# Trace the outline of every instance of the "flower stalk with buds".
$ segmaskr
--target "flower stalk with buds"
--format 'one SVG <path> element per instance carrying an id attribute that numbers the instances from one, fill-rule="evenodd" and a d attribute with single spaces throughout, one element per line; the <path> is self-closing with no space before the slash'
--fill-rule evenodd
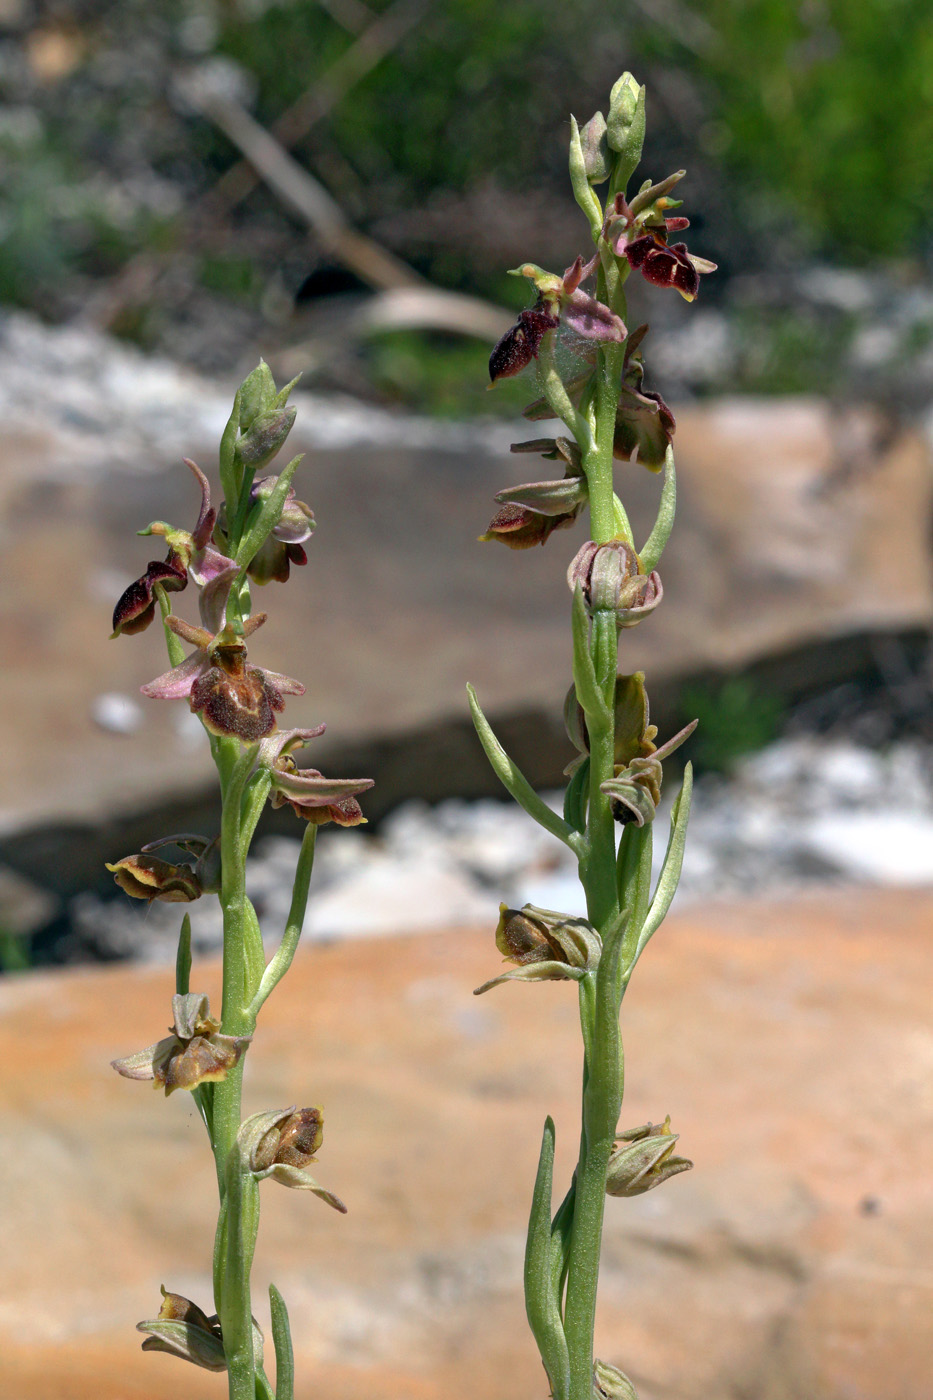
<path id="1" fill-rule="evenodd" d="M 250 583 L 286 582 L 292 565 L 304 565 L 314 515 L 291 488 L 299 457 L 276 475 L 261 475 L 284 444 L 296 413 L 287 403 L 292 384 L 279 391 L 263 362 L 239 387 L 220 448 L 221 506 L 215 510 L 206 476 L 195 463 L 185 460 L 202 494 L 199 516 L 191 533 L 157 521 L 140 533 L 164 538 L 169 552 L 126 589 L 114 609 L 113 637 L 143 632 L 161 613 L 170 669 L 141 688 L 149 698 L 185 701 L 202 722 L 219 776 L 221 799 L 220 833 L 212 837 L 189 833 L 162 837 L 108 866 L 121 888 L 133 898 L 187 903 L 214 892 L 224 911 L 221 1016 L 212 1016 L 207 996 L 190 990 L 191 956 L 190 921 L 181 922 L 170 1033 L 147 1048 L 112 1063 L 124 1078 L 152 1081 L 167 1096 L 179 1089 L 190 1092 L 207 1131 L 215 1162 L 220 1202 L 214 1257 L 214 1314 L 165 1288 L 159 1316 L 138 1325 L 146 1335 L 143 1349 L 162 1351 L 227 1375 L 230 1400 L 294 1400 L 293 1363 L 287 1311 L 278 1290 L 270 1289 L 276 1375 L 274 1387 L 264 1368 L 262 1332 L 251 1313 L 250 1271 L 259 1219 L 259 1183 L 268 1179 L 313 1193 L 342 1213 L 345 1205 L 308 1172 L 324 1134 L 320 1107 L 275 1109 L 241 1120 L 242 1074 L 261 1008 L 292 963 L 303 925 L 318 825 L 354 825 L 366 820 L 355 798 L 373 785 L 369 779 L 330 779 L 297 764 L 293 752 L 320 735 L 325 728 L 280 730 L 277 723 L 289 696 L 304 693 L 302 683 L 254 664 L 247 653 L 266 614 L 252 612 Z M 250 844 L 265 803 L 288 804 L 305 823 L 287 923 L 276 952 L 267 961 L 256 914 L 246 891 L 245 870 Z M 181 594 L 191 582 L 198 591 L 198 624 L 175 614 L 169 594 Z M 191 859 L 166 859 L 161 852 L 172 846 Z"/>
<path id="2" fill-rule="evenodd" d="M 561 277 L 527 262 L 515 271 L 533 282 L 538 299 L 494 348 L 490 361 L 491 382 L 534 368 L 538 395 L 524 412 L 529 420 L 561 419 L 565 436 L 513 446 L 565 463 L 564 479 L 505 488 L 496 498 L 502 507 L 482 538 L 521 548 L 545 543 L 557 528 L 571 528 L 588 505 L 590 537 L 569 565 L 573 681 L 565 709 L 568 731 L 579 755 L 570 765 L 562 817 L 543 802 L 501 747 L 469 687 L 474 724 L 491 764 L 517 803 L 576 855 L 586 906 L 585 919 L 531 907 L 502 911 L 495 942 L 513 968 L 478 987 L 480 994 L 507 981 L 570 980 L 577 984 L 584 1055 L 581 1147 L 574 1178 L 555 1213 L 552 1203 L 555 1126 L 546 1121 L 528 1232 L 525 1265 L 526 1311 L 555 1400 L 635 1399 L 634 1385 L 622 1372 L 592 1354 L 605 1196 L 628 1197 L 656 1187 L 692 1164 L 674 1153 L 677 1136 L 666 1122 L 625 1132 L 618 1129 L 623 1093 L 622 1000 L 637 961 L 667 913 L 680 877 L 691 791 L 690 764 L 672 810 L 670 839 L 659 879 L 652 891 L 652 836 L 668 757 L 691 735 L 693 724 L 658 747 L 642 673 L 619 673 L 619 646 L 627 630 L 646 621 L 664 598 L 658 565 L 673 524 L 676 491 L 673 449 L 675 418 L 659 394 L 643 389 L 642 347 L 648 327 L 629 328 L 624 284 L 634 269 L 657 287 L 673 288 L 691 302 L 712 265 L 668 238 L 688 226 L 670 195 L 684 171 L 655 183 L 649 179 L 630 197 L 626 189 L 640 159 L 645 129 L 645 90 L 626 72 L 611 90 L 608 118 L 599 112 L 582 128 L 571 118 L 570 175 L 575 197 L 588 222 L 594 253 L 577 256 Z M 620 475 L 643 467 L 663 474 L 656 524 L 639 546 L 616 488 L 614 462 L 624 462 Z M 604 200 L 596 191 L 608 181 Z"/>

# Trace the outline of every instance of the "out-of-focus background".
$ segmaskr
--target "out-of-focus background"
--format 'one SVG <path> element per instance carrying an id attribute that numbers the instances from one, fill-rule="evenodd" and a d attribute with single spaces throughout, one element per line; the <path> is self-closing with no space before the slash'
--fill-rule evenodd
<path id="1" fill-rule="evenodd" d="M 639 1216 L 636 1259 L 623 1221 L 609 1253 L 607 1352 L 627 1347 L 644 1400 L 927 1400 L 932 1283 L 916 1241 L 933 1227 L 918 1205 L 916 1135 L 931 1132 L 932 1043 L 917 991 L 932 971 L 923 936 L 933 882 L 933 32 L 924 0 L 0 0 L 0 993 L 19 1065 L 38 1017 L 52 1041 L 3 1109 L 11 1136 L 42 1093 L 62 1113 L 54 1068 L 73 1063 L 74 1041 L 93 1088 L 85 1090 L 119 1139 L 127 1086 L 95 1083 L 96 1063 L 128 1048 L 92 1017 L 110 993 L 157 1037 L 178 912 L 119 897 L 102 865 L 168 830 L 213 830 L 217 821 L 203 735 L 184 705 L 144 701 L 137 687 L 165 667 L 156 632 L 107 640 L 114 599 L 146 566 L 152 544 L 133 533 L 155 518 L 189 528 L 196 517 L 188 454 L 216 479 L 216 445 L 238 382 L 263 355 L 280 381 L 301 373 L 293 451 L 306 451 L 298 491 L 319 521 L 305 567 L 261 596 L 270 613 L 256 659 L 307 683 L 291 724 L 328 722 L 312 761 L 327 772 L 375 777 L 366 830 L 322 834 L 303 976 L 335 957 L 330 991 L 360 985 L 375 1002 L 382 984 L 364 972 L 376 965 L 412 1010 L 385 1027 L 360 995 L 358 1025 L 400 1043 L 413 1120 L 406 1140 L 428 1177 L 386 1159 L 386 1209 L 459 1181 L 444 1151 L 467 1152 L 476 1195 L 523 1151 L 508 1135 L 554 1105 L 530 1075 L 487 1068 L 510 1052 L 507 1012 L 481 1015 L 468 1001 L 501 899 L 577 909 L 580 893 L 560 849 L 503 803 L 464 714 L 469 679 L 510 751 L 542 791 L 556 791 L 571 751 L 560 716 L 568 678 L 566 564 L 584 536 L 558 532 L 543 551 L 478 544 L 497 490 L 529 475 L 508 445 L 538 432 L 519 416 L 532 391 L 524 378 L 486 390 L 488 348 L 528 301 L 527 283 L 505 274 L 526 259 L 559 271 L 588 245 L 566 176 L 567 118 L 605 110 L 612 81 L 629 67 L 648 88 L 647 176 L 686 169 L 690 250 L 716 261 L 695 305 L 631 278 L 631 323 L 648 322 L 647 383 L 671 403 L 677 422 L 678 524 L 662 568 L 666 600 L 654 617 L 623 637 L 623 665 L 644 668 L 661 737 L 696 715 L 698 801 L 672 948 L 705 950 L 696 982 L 679 963 L 658 963 L 642 1072 L 650 1077 L 658 1041 L 677 1044 L 679 1022 L 705 1051 L 683 1104 L 685 1065 L 661 1055 L 661 1104 L 635 1083 L 644 1118 L 678 1106 L 707 1150 L 708 1175 Z M 494 1400 L 522 1365 L 529 1396 L 537 1387 L 513 1279 L 528 1170 L 461 1237 L 383 1238 L 376 1283 L 348 1268 L 335 1301 L 322 1281 L 306 1297 L 309 1362 L 323 1385 L 433 1395 L 473 1379 L 484 1310 L 501 1304 L 482 1386 Z M 54 1311 L 40 1262 L 15 1283 L 34 1330 L 16 1362 L 20 1395 L 151 1395 L 157 1359 L 127 1371 L 113 1292 L 88 1276 L 85 1207 L 107 1172 L 77 1119 L 62 1131 L 85 1182 L 57 1228 L 73 1252 L 79 1300 Z M 260 828 L 250 886 L 270 937 L 282 926 L 295 850 L 294 818 Z M 337 1019 L 307 1050 L 333 1100 L 347 1090 L 345 1026 Z M 432 1144 L 416 1146 L 419 1057 L 441 1057 Z M 660 486 L 631 465 L 617 472 L 638 531 L 648 533 Z M 148 1236 L 113 1236 L 122 1288 L 149 1288 Z M 634 1273 L 655 1293 L 683 1288 L 678 1342 L 663 1314 L 638 1311 Z M 360 1116 L 341 1125 L 362 1144 L 368 1092 L 407 1120 L 397 1083 L 353 1090 Z M 46 1230 L 38 1198 L 14 1219 L 25 1259 Z M 217 954 L 219 921 L 193 910 L 197 954 Z M 166 1162 L 194 1135 L 168 1107 Z M 405 1044 L 406 1024 L 434 1017 L 439 1041 Z M 458 1100 L 454 1067 L 470 1051 L 469 1094 Z M 694 1006 L 720 1004 L 718 1041 Z M 390 937 L 459 929 L 452 941 Z"/>

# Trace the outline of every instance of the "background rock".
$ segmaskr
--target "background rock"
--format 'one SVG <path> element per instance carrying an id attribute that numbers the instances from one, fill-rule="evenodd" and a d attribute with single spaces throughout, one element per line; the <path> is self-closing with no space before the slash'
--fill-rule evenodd
<path id="1" fill-rule="evenodd" d="M 636 1200 L 609 1202 L 598 1333 L 599 1354 L 631 1371 L 642 1400 L 929 1400 L 933 1217 L 925 1172 L 932 1144 L 929 894 L 856 892 L 799 900 L 711 907 L 670 920 L 646 954 L 626 1000 L 627 1126 L 670 1113 L 695 1170 Z M 469 1394 L 494 1400 L 543 1394 L 543 1376 L 524 1321 L 520 1284 L 523 1233 L 542 1120 L 551 1111 L 558 1125 L 558 1180 L 568 1179 L 578 1118 L 579 1053 L 574 996 L 565 984 L 503 987 L 475 1002 L 470 991 L 496 968 L 492 906 L 486 931 L 337 945 L 303 952 L 268 1008 L 248 1066 L 247 1111 L 291 1101 L 324 1103 L 328 1126 L 317 1175 L 350 1204 L 341 1218 L 316 1201 L 264 1186 L 255 1307 L 266 1325 L 265 1285 L 272 1278 L 287 1296 L 298 1352 L 299 1400 L 395 1395 L 431 1400 Z M 207 1302 L 214 1178 L 198 1122 L 181 1094 L 168 1101 L 111 1074 L 106 1062 L 157 1035 L 166 1021 L 170 978 L 164 970 L 124 969 L 31 974 L 0 984 L 0 1048 L 7 1070 L 0 1093 L 0 1190 L 18 1204 L 0 1222 L 6 1286 L 0 1317 L 6 1388 L 24 1400 L 169 1400 L 169 1396 L 220 1397 L 223 1381 L 141 1352 L 131 1326 L 156 1308 L 160 1282 Z M 195 983 L 217 995 L 219 968 L 200 964 Z"/>

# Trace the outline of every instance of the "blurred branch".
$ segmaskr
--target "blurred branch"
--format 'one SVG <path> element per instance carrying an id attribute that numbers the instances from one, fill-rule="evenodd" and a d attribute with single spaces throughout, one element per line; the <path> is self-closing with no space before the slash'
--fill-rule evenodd
<path id="1" fill-rule="evenodd" d="M 339 24 L 349 32 L 358 35 L 377 17 L 369 7 L 360 0 L 318 0 L 319 5 Z"/>
<path id="2" fill-rule="evenodd" d="M 277 372 L 288 377 L 326 362 L 331 363 L 362 338 L 378 332 L 406 330 L 455 332 L 489 342 L 497 341 L 514 321 L 514 313 L 477 298 L 423 284 L 377 292 L 348 313 L 341 305 L 339 315 L 323 316 L 321 325 L 309 337 L 277 353 L 274 361 Z"/>
<path id="3" fill-rule="evenodd" d="M 421 285 L 422 279 L 407 264 L 352 227 L 340 207 L 321 183 L 312 176 L 236 101 L 205 84 L 187 83 L 186 94 L 205 116 L 209 117 L 241 152 L 255 172 L 255 177 L 265 182 L 283 202 L 308 223 L 325 246 L 368 285 L 381 289 Z"/>
<path id="4" fill-rule="evenodd" d="M 307 134 L 317 121 L 328 115 L 347 92 L 380 62 L 429 11 L 431 0 L 395 0 L 300 98 L 273 125 L 272 136 L 290 146 Z M 110 327 L 126 306 L 143 301 L 150 293 L 164 267 L 176 254 L 145 251 L 132 258 L 102 292 L 90 298 L 79 319 L 104 328 Z M 193 202 L 179 231 L 190 240 L 202 236 L 259 182 L 261 177 L 248 159 L 237 161 L 204 196 Z M 358 0 L 331 0 L 352 25 L 350 15 L 368 9 Z M 325 200 L 316 199 L 317 208 L 323 211 L 328 196 L 321 186 Z M 419 279 L 406 268 L 408 284 Z M 313 178 L 296 166 L 309 182 Z M 331 202 L 345 224 L 340 208 Z M 401 285 L 397 280 L 384 285 Z"/>
<path id="5" fill-rule="evenodd" d="M 676 0 L 633 0 L 634 5 L 652 25 L 662 28 L 683 47 L 701 57 L 708 53 L 715 45 L 717 36 L 714 27 L 694 11 Z"/>
<path id="6" fill-rule="evenodd" d="M 283 112 L 271 127 L 271 134 L 286 147 L 291 147 L 306 136 L 317 122 L 329 114 L 341 99 L 399 44 L 404 37 L 428 12 L 431 0 L 395 0 L 332 65 L 298 100 Z M 249 159 L 237 162 L 219 180 L 203 201 L 205 212 L 218 213 L 231 207 L 247 196 L 259 181 Z"/>

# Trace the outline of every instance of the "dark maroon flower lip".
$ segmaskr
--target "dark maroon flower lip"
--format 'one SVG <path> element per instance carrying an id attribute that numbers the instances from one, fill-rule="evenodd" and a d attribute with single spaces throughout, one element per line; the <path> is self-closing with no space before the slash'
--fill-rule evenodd
<path id="1" fill-rule="evenodd" d="M 494 383 L 500 379 L 515 376 L 528 366 L 538 354 L 541 341 L 546 333 L 559 325 L 559 320 L 539 301 L 538 306 L 520 313 L 517 324 L 502 336 L 491 353 L 489 363 L 490 382 Z"/>
<path id="2" fill-rule="evenodd" d="M 150 561 L 144 574 L 127 587 L 114 608 L 112 639 L 122 634 L 131 635 L 144 631 L 153 620 L 156 604 L 155 587 L 158 583 L 168 592 L 183 591 L 187 585 L 187 570 L 177 554 L 171 550 L 167 561 Z"/>
<path id="3" fill-rule="evenodd" d="M 520 313 L 517 323 L 497 342 L 490 357 L 489 367 L 491 383 L 518 374 L 537 358 L 543 336 L 560 325 L 586 340 L 622 342 L 626 335 L 626 326 L 611 309 L 581 289 L 581 285 L 596 269 L 598 254 L 586 264 L 580 254 L 561 277 L 544 271 L 530 262 L 512 270 L 513 274 L 527 277 L 539 291 L 535 307 Z"/>

